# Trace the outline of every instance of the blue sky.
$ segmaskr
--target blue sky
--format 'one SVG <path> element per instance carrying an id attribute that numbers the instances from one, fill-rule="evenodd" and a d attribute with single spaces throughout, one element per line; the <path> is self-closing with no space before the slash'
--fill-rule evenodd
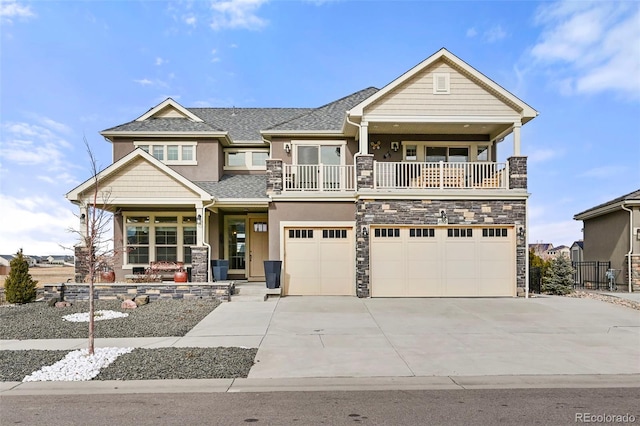
<path id="1" fill-rule="evenodd" d="M 111 163 L 111 146 L 97 132 L 136 118 L 169 96 L 187 107 L 317 107 L 369 86 L 382 87 L 443 46 L 535 108 L 541 115 L 522 128 L 522 153 L 529 156 L 530 225 L 529 242 L 541 241 L 569 245 L 581 236 L 581 223 L 571 220 L 575 213 L 640 188 L 640 2 L 522 2 L 260 1 L 18 1 L 0 1 L 0 254 L 10 254 L 22 247 L 27 254 L 63 254 L 60 245 L 71 246 L 76 237 L 66 230 L 77 225 L 74 208 L 63 195 L 91 175 L 83 140 L 85 135 L 102 168 Z M 498 150 L 501 161 L 512 153 L 512 145 L 508 137 Z"/>

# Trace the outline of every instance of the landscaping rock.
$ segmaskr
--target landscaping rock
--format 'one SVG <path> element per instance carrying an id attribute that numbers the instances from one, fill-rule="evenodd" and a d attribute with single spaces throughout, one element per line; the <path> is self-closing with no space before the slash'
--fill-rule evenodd
<path id="1" fill-rule="evenodd" d="M 134 301 L 137 306 L 140 306 L 145 305 L 149 303 L 149 296 L 147 295 L 143 295 L 135 297 Z"/>
<path id="2" fill-rule="evenodd" d="M 51 307 L 55 307 L 56 303 L 60 301 L 59 298 L 51 298 L 47 303 L 48 306 Z"/>
<path id="3" fill-rule="evenodd" d="M 137 308 L 137 304 L 132 300 L 126 300 L 122 302 L 121 307 L 123 309 L 133 309 Z"/>
<path id="4" fill-rule="evenodd" d="M 55 307 L 58 308 L 62 308 L 71 307 L 72 305 L 73 304 L 67 301 L 59 301 L 55 303 Z"/>

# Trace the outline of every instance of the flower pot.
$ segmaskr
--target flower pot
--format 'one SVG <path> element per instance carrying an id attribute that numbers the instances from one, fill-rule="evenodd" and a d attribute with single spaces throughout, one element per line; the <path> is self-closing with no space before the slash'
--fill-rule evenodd
<path id="1" fill-rule="evenodd" d="M 176 271 L 174 274 L 174 282 L 179 283 L 184 283 L 188 282 L 188 275 L 186 271 Z"/>
<path id="2" fill-rule="evenodd" d="M 115 282 L 115 272 L 113 271 L 101 271 L 100 275 L 101 281 L 107 283 L 111 283 Z"/>

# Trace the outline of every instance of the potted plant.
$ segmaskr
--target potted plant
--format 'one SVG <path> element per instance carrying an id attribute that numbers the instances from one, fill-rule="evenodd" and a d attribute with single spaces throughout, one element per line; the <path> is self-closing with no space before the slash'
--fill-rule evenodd
<path id="1" fill-rule="evenodd" d="M 174 282 L 179 283 L 184 283 L 188 282 L 188 275 L 186 271 L 182 268 L 174 272 Z"/>

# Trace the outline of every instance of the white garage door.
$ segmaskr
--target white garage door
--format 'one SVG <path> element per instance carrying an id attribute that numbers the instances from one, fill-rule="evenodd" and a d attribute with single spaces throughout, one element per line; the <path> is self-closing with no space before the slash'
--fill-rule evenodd
<path id="1" fill-rule="evenodd" d="M 496 226 L 492 227 L 372 227 L 370 232 L 371 286 L 373 297 L 427 297 L 514 296 L 516 291 L 515 276 L 515 251 L 513 227 Z"/>
<path id="2" fill-rule="evenodd" d="M 355 295 L 355 278 L 354 267 L 355 253 L 353 245 L 353 229 L 344 227 L 285 228 L 284 279 L 284 295 Z"/>

